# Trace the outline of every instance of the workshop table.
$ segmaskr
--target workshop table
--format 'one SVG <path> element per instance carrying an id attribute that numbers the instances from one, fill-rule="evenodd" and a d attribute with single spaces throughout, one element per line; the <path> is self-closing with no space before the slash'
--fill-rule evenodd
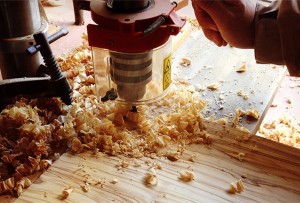
<path id="1" fill-rule="evenodd" d="M 195 91 L 201 98 L 211 101 L 205 112 L 205 116 L 209 117 L 213 113 L 217 119 L 233 113 L 236 108 L 247 109 L 257 109 L 261 118 L 248 123 L 245 119 L 243 123 L 251 133 L 241 131 L 228 126 L 205 120 L 207 131 L 212 139 L 212 145 L 195 145 L 187 146 L 181 158 L 175 162 L 164 157 L 133 159 L 121 156 L 111 156 L 101 153 L 95 154 L 89 150 L 76 155 L 65 153 L 46 171 L 42 174 L 35 174 L 32 178 L 35 182 L 17 199 L 5 196 L 1 197 L 3 201 L 28 202 L 61 202 L 61 192 L 67 185 L 71 185 L 75 188 L 70 196 L 63 201 L 70 202 L 285 202 L 298 202 L 300 198 L 300 150 L 275 142 L 254 135 L 286 71 L 284 67 L 256 64 L 251 50 L 238 50 L 230 47 L 218 48 L 204 38 L 201 30 L 192 30 L 188 37 L 177 49 L 173 56 L 174 80 L 188 83 L 187 88 L 194 87 Z M 151 187 L 146 186 L 144 179 L 152 164 L 159 165 L 161 169 L 157 169 L 158 185 Z M 245 188 L 243 192 L 233 194 L 229 192 L 230 183 L 241 179 Z M 194 179 L 190 182 L 183 182 L 178 178 L 181 171 L 191 170 L 195 175 Z M 90 184 L 90 191 L 84 192 L 81 187 L 87 177 L 97 180 L 94 184 Z M 192 64 L 184 68 L 180 63 L 182 57 L 191 58 Z M 219 88 L 213 91 L 202 88 L 213 83 L 219 84 Z M 247 72 L 237 73 L 236 69 L 245 64 L 247 65 Z M 249 99 L 245 99 L 236 94 L 241 90 L 249 94 Z M 117 167 L 121 160 L 126 160 L 130 166 L 123 168 Z M 219 106 L 224 99 L 223 110 L 219 110 Z M 224 98 L 220 100 L 220 95 L 224 95 Z"/>

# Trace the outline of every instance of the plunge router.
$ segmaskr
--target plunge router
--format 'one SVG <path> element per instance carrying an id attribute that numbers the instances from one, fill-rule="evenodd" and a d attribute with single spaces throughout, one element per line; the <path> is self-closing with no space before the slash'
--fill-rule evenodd
<path id="1" fill-rule="evenodd" d="M 97 95 L 101 97 L 102 101 L 114 100 L 135 105 L 151 102 L 163 96 L 169 88 L 171 83 L 171 55 L 172 47 L 170 35 L 177 35 L 186 22 L 175 13 L 176 3 L 172 3 L 168 0 L 100 0 L 98 1 L 92 1 L 90 6 L 92 19 L 97 24 L 89 24 L 87 27 L 89 44 L 92 48 L 92 53 L 95 77 L 96 89 Z"/>

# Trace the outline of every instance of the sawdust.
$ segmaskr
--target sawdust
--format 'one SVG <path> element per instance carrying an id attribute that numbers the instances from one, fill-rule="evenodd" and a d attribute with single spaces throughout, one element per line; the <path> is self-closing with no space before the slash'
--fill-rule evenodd
<path id="1" fill-rule="evenodd" d="M 11 173 L 1 173 L 1 179 L 0 184 L 7 184 L 8 187 L 1 186 L 0 194 L 6 193 L 20 195 L 24 186 L 20 185 L 24 178 L 36 172 L 45 170 L 52 164 L 52 160 L 58 159 L 60 155 L 55 148 L 68 148 L 75 154 L 87 150 L 95 152 L 102 152 L 114 156 L 121 155 L 134 158 L 148 157 L 152 158 L 164 156 L 175 161 L 180 158 L 187 145 L 196 143 L 210 145 L 212 141 L 211 137 L 207 134 L 203 123 L 204 119 L 201 113 L 205 107 L 205 102 L 198 98 L 187 88 L 188 82 L 179 81 L 163 99 L 152 104 L 138 106 L 138 113 L 131 112 L 131 106 L 112 102 L 103 103 L 100 99 L 95 96 L 95 82 L 90 49 L 86 42 L 88 36 L 84 35 L 83 45 L 67 55 L 57 58 L 61 68 L 66 74 L 68 81 L 73 89 L 73 100 L 71 106 L 66 106 L 57 98 L 41 98 L 37 99 L 17 98 L 15 103 L 6 107 L 0 114 L 0 138 L 1 150 L 2 160 L 0 167 L 1 171 L 6 171 L 9 164 L 15 168 Z M 158 182 L 157 174 L 152 171 L 161 167 L 151 163 L 152 170 L 147 173 L 145 179 L 145 184 L 155 186 Z M 64 190 L 62 197 L 67 198 L 75 188 L 71 186 Z M 240 111 L 233 120 L 236 126 L 242 128 L 238 123 L 238 118 L 246 113 Z M 123 160 L 117 167 L 121 169 L 127 168 L 129 163 Z M 91 182 L 88 176 L 82 190 L 89 191 L 88 187 Z M 99 184 L 102 188 L 105 183 L 105 179 L 99 179 L 94 185 Z M 228 124 L 228 118 L 217 121 L 224 125 Z M 134 166 L 139 168 L 142 164 L 135 160 Z M 192 175 L 187 173 L 189 181 Z M 300 139 L 296 138 L 298 145 Z M 170 149 L 174 145 L 178 147 Z M 194 161 L 193 157 L 189 160 Z"/>
<path id="2" fill-rule="evenodd" d="M 291 146 L 298 148 L 300 148 L 300 123 L 298 123 L 292 119 L 287 116 L 284 116 L 280 118 L 279 119 L 263 123 L 258 132 L 257 135 L 260 136 L 285 144 Z"/>
<path id="3" fill-rule="evenodd" d="M 6 193 L 15 194 L 16 186 L 21 179 L 38 171 L 45 170 L 58 156 L 55 148 L 68 148 L 75 154 L 87 150 L 98 151 L 115 156 L 120 154 L 132 158 L 167 156 L 171 157 L 170 151 L 166 150 L 169 146 L 179 145 L 175 152 L 180 154 L 185 150 L 185 146 L 194 143 L 210 144 L 212 140 L 206 133 L 201 112 L 205 106 L 205 102 L 196 97 L 186 89 L 186 84 L 178 84 L 161 100 L 149 105 L 142 105 L 137 107 L 138 113 L 131 112 L 131 106 L 112 102 L 103 103 L 95 94 L 95 88 L 91 53 L 84 34 L 85 39 L 81 47 L 66 55 L 57 59 L 61 69 L 66 73 L 68 81 L 73 89 L 73 98 L 71 106 L 67 106 L 58 98 L 40 98 L 36 99 L 22 98 L 17 98 L 15 103 L 6 107 L 0 114 L 1 151 L 8 151 L 7 155 L 2 153 L 1 170 L 6 171 L 8 166 L 12 164 L 14 169 L 11 173 L 1 174 L 1 183 L 14 179 L 10 186 L 1 190 L 0 193 Z M 67 198 L 74 188 L 67 188 L 63 193 L 63 198 Z M 123 161 L 120 165 L 123 169 L 127 164 Z"/>

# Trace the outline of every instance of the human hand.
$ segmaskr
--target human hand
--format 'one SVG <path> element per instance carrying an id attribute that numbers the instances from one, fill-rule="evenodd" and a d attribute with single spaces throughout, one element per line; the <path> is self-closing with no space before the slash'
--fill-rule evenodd
<path id="1" fill-rule="evenodd" d="M 232 46 L 240 48 L 254 48 L 254 21 L 255 8 L 256 0 L 192 0 L 192 4 L 195 14 L 200 26 L 201 26 L 205 36 L 210 40 L 214 42 L 218 46 L 226 46 L 228 42 Z"/>

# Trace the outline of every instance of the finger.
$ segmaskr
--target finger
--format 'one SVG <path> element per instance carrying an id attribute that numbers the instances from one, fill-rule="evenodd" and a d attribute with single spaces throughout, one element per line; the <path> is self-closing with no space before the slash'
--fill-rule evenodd
<path id="1" fill-rule="evenodd" d="M 203 29 L 203 32 L 206 37 L 213 42 L 218 46 L 220 47 L 222 46 L 226 46 L 227 44 L 227 43 L 223 38 L 219 32 L 207 29 Z"/>
<path id="2" fill-rule="evenodd" d="M 205 11 L 215 22 L 219 23 L 226 19 L 226 15 L 231 9 L 232 11 L 232 7 L 234 4 L 238 4 L 239 1 L 233 0 L 227 0 L 229 1 L 224 0 L 220 1 L 221 0 L 194 0 L 192 1 L 194 5 L 194 6 Z"/>
<path id="3" fill-rule="evenodd" d="M 192 3 L 194 9 L 195 15 L 200 26 L 205 29 L 209 29 L 211 30 L 218 31 L 218 28 L 216 24 L 213 19 L 209 16 L 207 12 L 200 7 L 193 3 L 195 2 L 193 0 Z"/>
<path id="4" fill-rule="evenodd" d="M 224 40 L 223 41 L 223 45 L 221 46 L 227 46 L 228 43 Z"/>

